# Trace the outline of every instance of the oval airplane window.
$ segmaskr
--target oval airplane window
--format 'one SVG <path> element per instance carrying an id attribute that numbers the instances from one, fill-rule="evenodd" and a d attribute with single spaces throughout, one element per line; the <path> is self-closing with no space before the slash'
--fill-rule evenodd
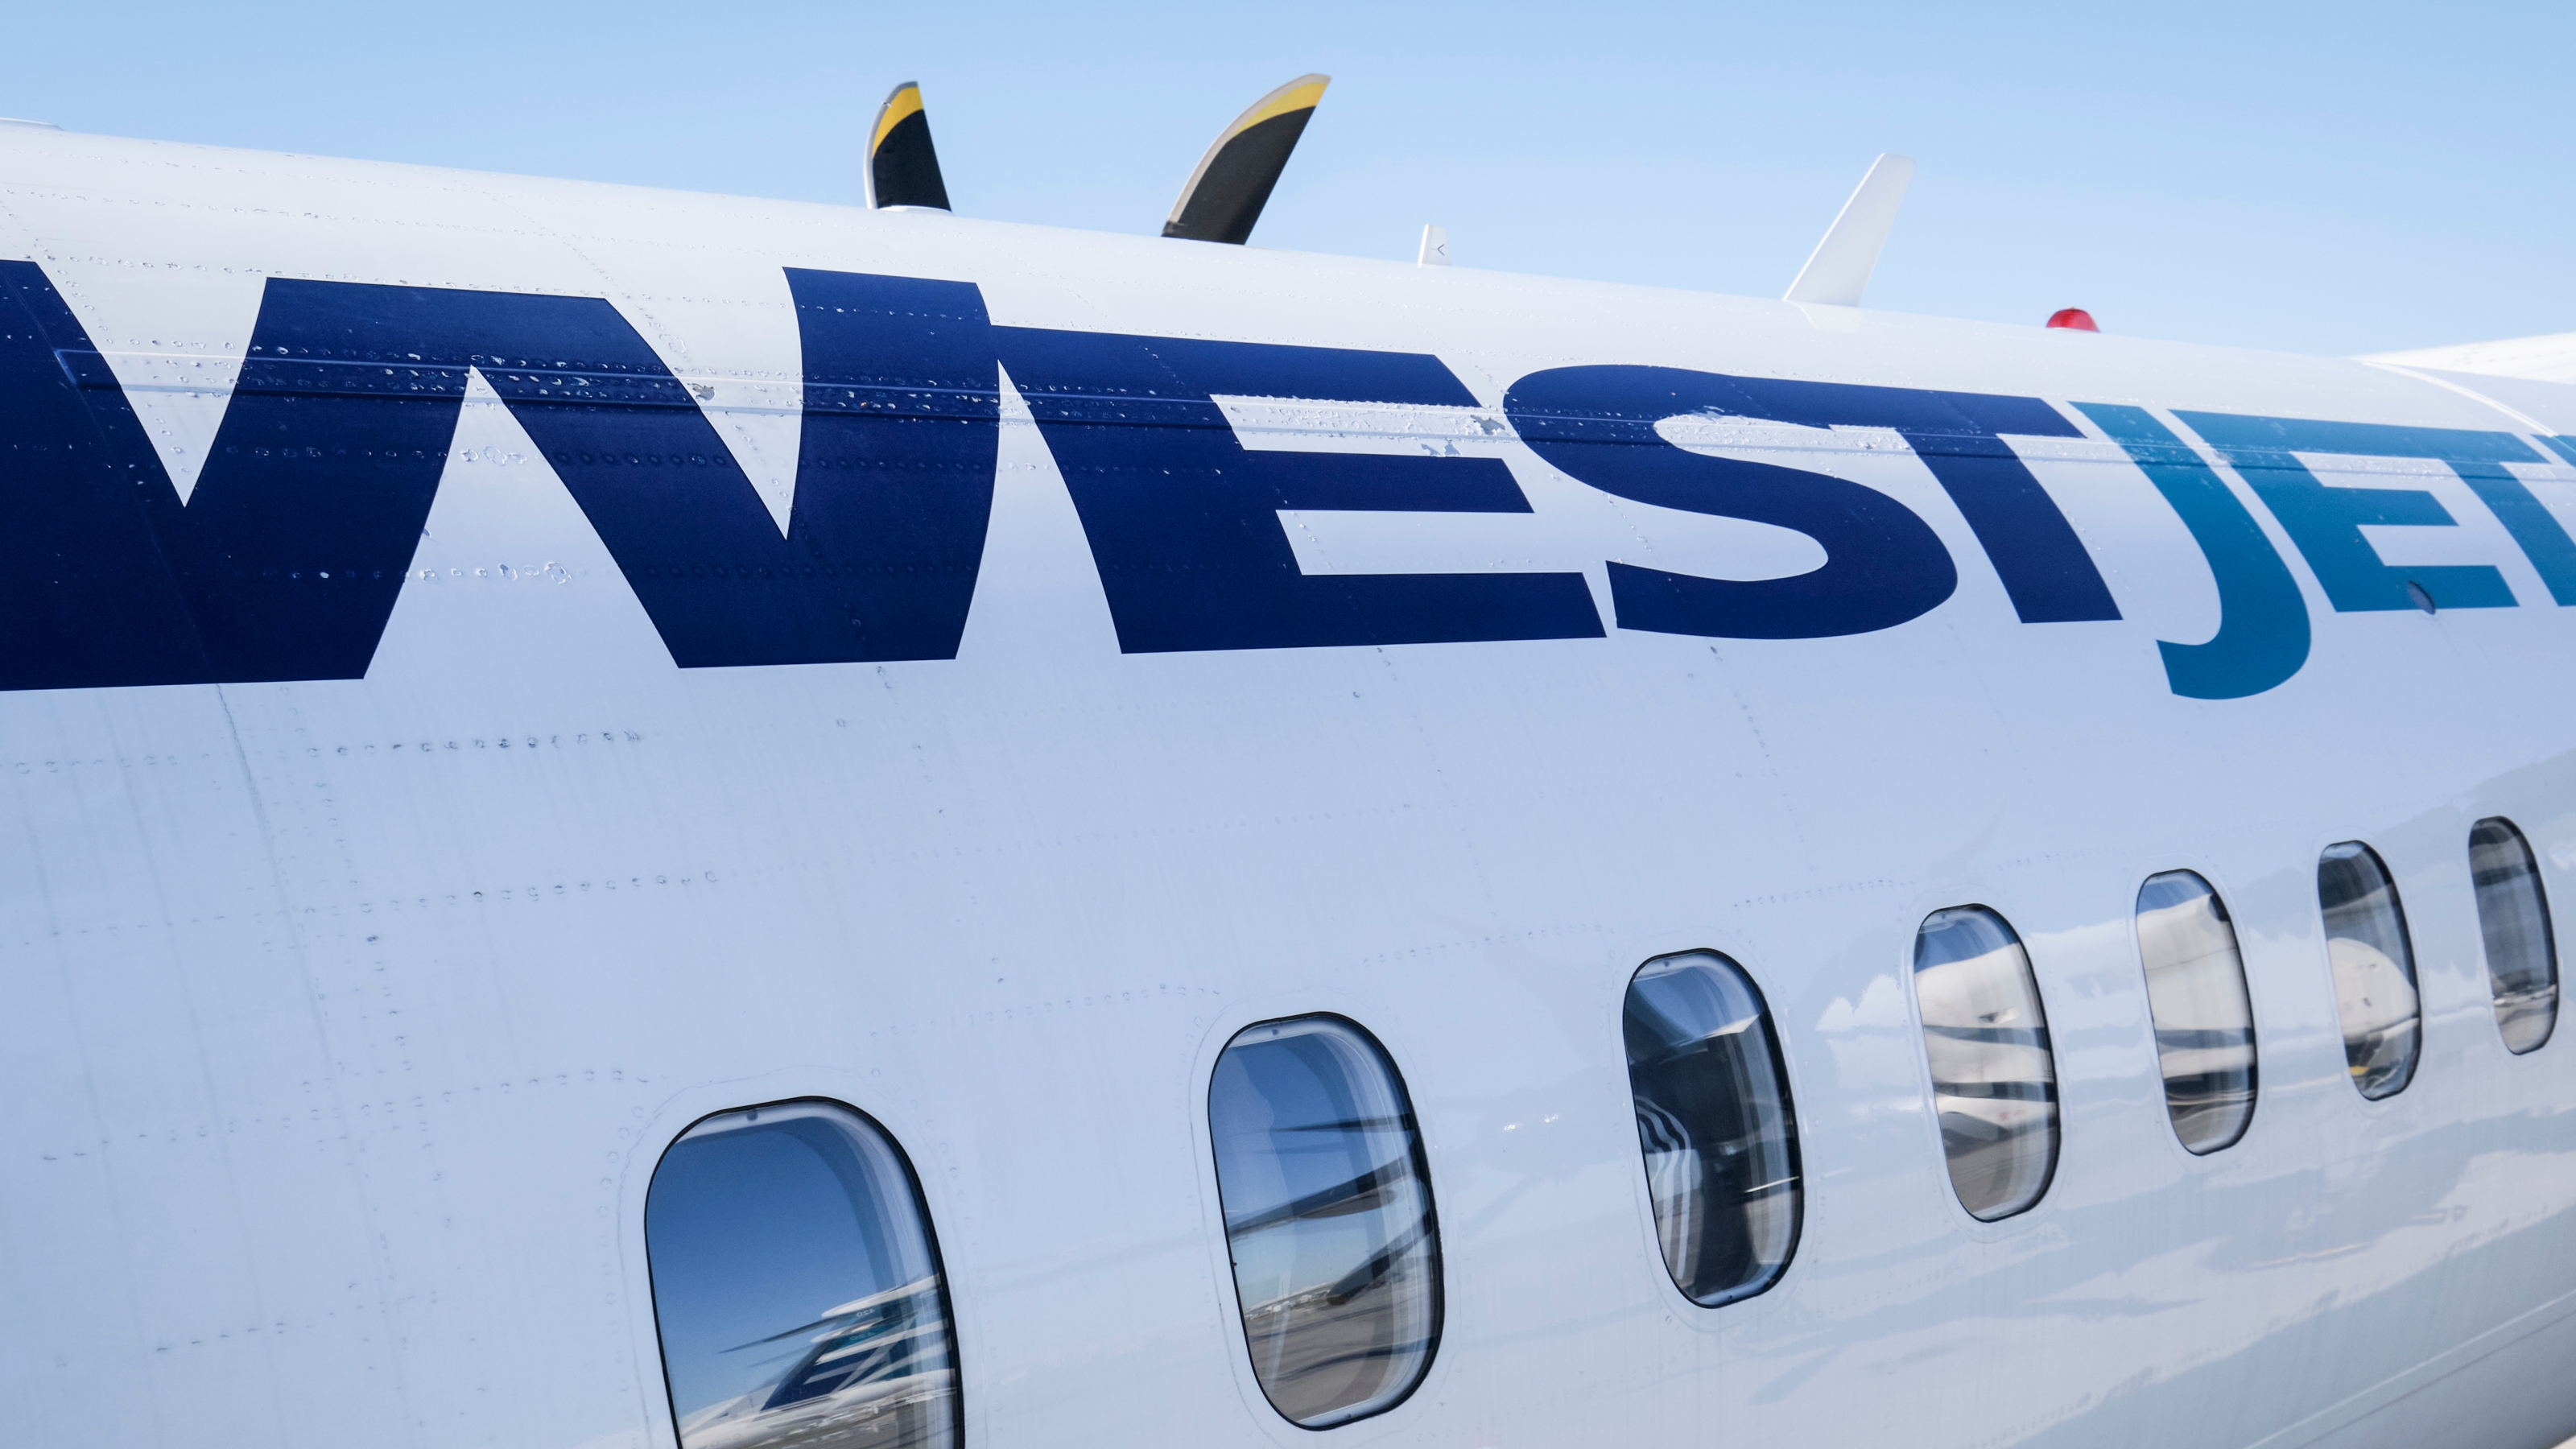
<path id="1" fill-rule="evenodd" d="M 955 1449 L 962 1422 L 944 1279 L 914 1175 L 899 1148 L 872 1121 L 836 1103 L 797 1101 L 720 1114 L 696 1124 L 666 1151 L 649 1186 L 645 1214 L 647 1256 L 668 1391 L 682 1449 L 749 1449 L 753 1446 L 883 1445 L 888 1449 Z"/>
<path id="2" fill-rule="evenodd" d="M 2183 1147 L 2198 1155 L 2229 1147 L 2242 1137 L 2253 1115 L 2256 1087 L 2256 1057 L 2252 1015 L 2237 939 L 2223 902 L 2203 878 L 2188 870 L 2154 875 L 2142 885 L 2136 903 L 2136 924 L 2169 1116 Z"/>
<path id="3" fill-rule="evenodd" d="M 1305 1428 L 1325 1429 L 1392 1408 L 1419 1383 L 1435 1351 L 1442 1311 L 1438 1238 L 1424 1152 L 1403 1083 L 1375 1039 L 1338 1016 L 1314 1016 L 1254 1025 L 1230 1040 L 1212 1075 L 1209 1110 L 1219 1192 L 1250 1360 L 1266 1397 L 1283 1416 Z"/>
<path id="4" fill-rule="evenodd" d="M 1783 1061 L 1760 992 L 1733 961 L 1711 951 L 1659 957 L 1638 970 L 1626 993 L 1623 1026 L 1637 1124 L 1664 1263 L 1678 1288 L 1696 1303 L 1712 1307 L 1758 1294 L 1778 1279 L 1794 1251 L 1800 1227 L 1802 1188 L 1793 1110 Z"/>
<path id="5" fill-rule="evenodd" d="M 2398 893 L 2379 856 L 2360 841 L 2329 846 L 2318 863 L 2318 892 L 2350 1077 L 2365 1099 L 2382 1099 L 2403 1090 L 2411 1079 L 2420 1045 L 2420 1016 L 2411 947 Z"/>
<path id="6" fill-rule="evenodd" d="M 2059 1129 L 2053 1054 L 2043 1007 L 2025 949 L 2004 918 L 1979 905 L 1937 911 L 1922 923 L 1915 947 L 1914 984 L 1950 1180 L 1964 1209 L 1982 1221 L 1998 1220 L 2026 1210 L 2039 1200 L 2050 1182 L 2058 1153 Z"/>
<path id="7" fill-rule="evenodd" d="M 2491 816 L 2474 824 L 2469 843 L 2474 889 L 2499 1030 L 2508 1049 L 2515 1054 L 2531 1052 L 2546 1042 L 2554 1029 L 2558 992 L 2553 930 L 2535 858 L 2520 831 L 2507 819 Z"/>

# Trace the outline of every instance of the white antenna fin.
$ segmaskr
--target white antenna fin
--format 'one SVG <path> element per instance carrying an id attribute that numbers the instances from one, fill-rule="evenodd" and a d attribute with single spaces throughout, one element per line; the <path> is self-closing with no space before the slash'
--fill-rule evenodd
<path id="1" fill-rule="evenodd" d="M 1418 266 L 1450 266 L 1451 262 L 1445 228 L 1436 224 L 1428 224 L 1424 227 L 1417 259 Z"/>
<path id="2" fill-rule="evenodd" d="M 1879 156 L 1826 233 L 1784 296 L 1790 302 L 1859 307 L 1895 219 L 1916 163 L 1910 158 L 1889 153 Z"/>

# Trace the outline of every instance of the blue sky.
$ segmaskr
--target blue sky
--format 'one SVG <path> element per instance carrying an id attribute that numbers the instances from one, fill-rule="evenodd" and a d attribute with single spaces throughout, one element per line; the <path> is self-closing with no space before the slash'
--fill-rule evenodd
<path id="1" fill-rule="evenodd" d="M 2576 6 L 2184 3 L 2151 6 L 1299 3 L 1295 5 L 451 3 L 420 5 L 22 3 L 7 24 L 14 63 L 0 110 L 87 131 L 856 204 L 863 130 L 893 82 L 922 81 L 953 200 L 964 214 L 1151 234 L 1216 129 L 1266 88 L 1311 69 L 1336 79 L 1253 240 L 1260 245 L 1410 259 L 1421 223 L 1445 223 L 1462 266 L 1776 296 L 1875 153 L 1910 153 L 1921 166 L 1868 300 L 1891 309 L 2027 323 L 2079 304 L 2117 333 L 2339 354 L 2576 329 L 2576 129 L 2567 100 Z"/>

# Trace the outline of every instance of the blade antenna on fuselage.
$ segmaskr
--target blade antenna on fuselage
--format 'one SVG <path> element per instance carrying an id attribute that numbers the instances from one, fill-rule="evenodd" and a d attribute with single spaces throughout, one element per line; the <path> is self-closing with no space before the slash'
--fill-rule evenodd
<path id="1" fill-rule="evenodd" d="M 1785 301 L 1858 307 L 1889 234 L 1914 169 L 1913 159 L 1889 153 L 1879 156 L 1826 233 L 1786 293 Z"/>
<path id="2" fill-rule="evenodd" d="M 872 130 L 866 169 L 868 201 L 871 208 L 922 207 L 950 210 L 950 204 L 934 148 L 918 84 L 908 80 L 894 88 L 881 107 Z"/>
<path id="3" fill-rule="evenodd" d="M 1261 98 L 1223 131 L 1192 173 L 1162 230 L 1162 236 L 1241 245 L 1246 242 L 1330 79 L 1327 75 L 1309 74 L 1287 83 Z"/>

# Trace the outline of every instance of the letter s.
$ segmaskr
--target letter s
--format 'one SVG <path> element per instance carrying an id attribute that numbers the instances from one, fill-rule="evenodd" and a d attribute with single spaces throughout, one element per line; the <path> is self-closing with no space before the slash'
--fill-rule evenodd
<path id="1" fill-rule="evenodd" d="M 1586 484 L 1641 503 L 1786 527 L 1813 538 L 1828 554 L 1824 566 L 1794 577 L 1754 581 L 1711 579 L 1612 562 L 1607 566 L 1618 626 L 1629 629 L 1720 638 L 1791 639 L 1859 634 L 1902 624 L 1945 602 L 1956 588 L 1957 572 L 1945 546 L 1922 518 L 1883 492 L 1824 473 L 1694 453 L 1665 441 L 1655 429 L 1667 417 L 1706 412 L 1782 419 L 1777 408 L 1754 407 L 1733 377 L 1674 368 L 1606 365 L 1551 369 L 1524 377 L 1510 389 L 1504 405 L 1523 440 L 1545 461 Z"/>

